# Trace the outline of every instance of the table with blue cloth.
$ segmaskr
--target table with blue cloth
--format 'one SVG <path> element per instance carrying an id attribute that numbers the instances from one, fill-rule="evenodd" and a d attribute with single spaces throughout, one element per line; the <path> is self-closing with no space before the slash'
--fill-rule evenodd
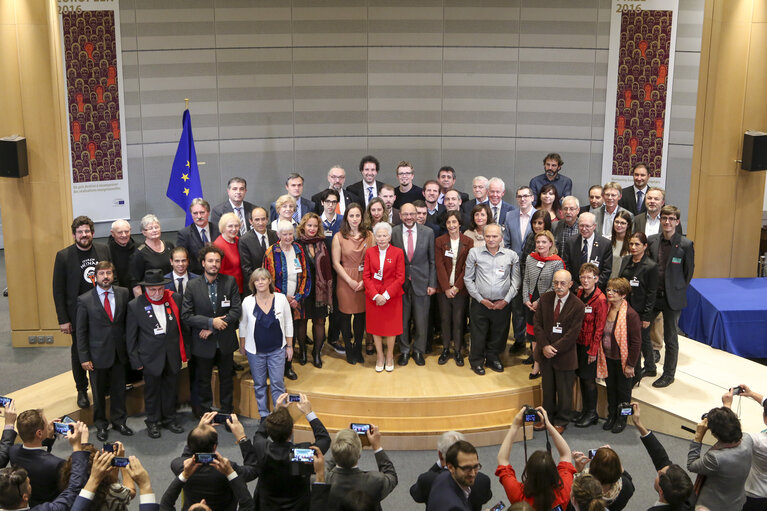
<path id="1" fill-rule="evenodd" d="M 679 322 L 679 328 L 691 338 L 714 347 L 742 357 L 753 358 L 767 358 L 767 278 L 707 278 L 692 280 L 687 292 L 688 306 L 682 311 Z"/>

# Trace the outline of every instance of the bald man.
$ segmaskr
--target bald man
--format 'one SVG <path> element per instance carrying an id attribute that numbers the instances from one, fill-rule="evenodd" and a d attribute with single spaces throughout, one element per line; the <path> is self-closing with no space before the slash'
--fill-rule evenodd
<path id="1" fill-rule="evenodd" d="M 110 237 L 107 242 L 113 263 L 116 269 L 115 284 L 124 287 L 131 287 L 131 278 L 129 262 L 132 255 L 136 249 L 136 245 L 131 235 L 131 224 L 125 220 L 118 219 L 113 222 L 111 226 Z"/>

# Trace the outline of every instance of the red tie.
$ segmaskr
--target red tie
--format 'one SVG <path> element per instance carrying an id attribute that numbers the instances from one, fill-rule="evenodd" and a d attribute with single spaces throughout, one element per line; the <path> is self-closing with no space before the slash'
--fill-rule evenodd
<path id="1" fill-rule="evenodd" d="M 408 232 L 407 253 L 409 262 L 410 261 L 412 261 L 413 253 L 414 250 L 413 241 L 412 229 L 409 229 Z"/>
<path id="2" fill-rule="evenodd" d="M 111 305 L 108 297 L 109 293 L 108 291 L 105 291 L 104 296 L 105 296 L 104 303 L 104 307 L 107 315 L 111 322 L 112 320 L 113 322 L 113 316 L 111 308 Z"/>
<path id="3" fill-rule="evenodd" d="M 561 300 L 557 297 L 557 302 L 554 311 L 554 322 L 557 322 L 558 319 L 560 314 L 561 308 Z"/>

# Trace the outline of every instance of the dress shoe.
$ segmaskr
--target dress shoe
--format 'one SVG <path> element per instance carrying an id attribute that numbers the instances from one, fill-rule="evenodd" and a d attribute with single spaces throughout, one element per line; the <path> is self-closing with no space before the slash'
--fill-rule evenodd
<path id="1" fill-rule="evenodd" d="M 394 369 L 394 360 L 392 359 L 386 362 L 384 367 L 387 372 L 392 372 Z"/>
<path id="2" fill-rule="evenodd" d="M 496 360 L 492 361 L 490 361 L 487 365 L 489 368 L 495 372 L 502 373 L 504 370 L 504 368 L 500 361 Z"/>
<path id="3" fill-rule="evenodd" d="M 537 373 L 529 373 L 529 379 L 532 380 L 542 377 L 540 372 Z"/>
<path id="4" fill-rule="evenodd" d="M 380 365 L 376 364 L 375 367 L 375 371 L 378 373 L 383 372 L 384 368 L 384 365 Z"/>
<path id="5" fill-rule="evenodd" d="M 284 377 L 289 379 L 292 380 L 297 380 L 298 376 L 297 375 L 292 368 L 292 362 L 290 361 L 285 361 Z"/>
<path id="6" fill-rule="evenodd" d="M 438 365 L 442 365 L 446 364 L 449 358 L 449 349 L 444 349 L 441 354 L 438 360 Z"/>
<path id="7" fill-rule="evenodd" d="M 298 359 L 299 364 L 303 366 L 304 365 L 306 365 L 307 361 L 307 349 L 305 344 L 299 348 Z"/>
<path id="8" fill-rule="evenodd" d="M 533 426 L 534 431 L 542 431 L 546 429 L 546 426 L 544 422 L 542 421 L 536 421 Z"/>
<path id="9" fill-rule="evenodd" d="M 584 411 L 575 412 L 571 419 L 572 422 L 575 423 L 579 421 L 587 414 L 587 410 L 582 410 Z"/>
<path id="10" fill-rule="evenodd" d="M 517 342 L 515 341 L 509 349 L 509 354 L 514 355 L 521 353 L 524 351 L 525 345 L 523 342 Z"/>
<path id="11" fill-rule="evenodd" d="M 625 429 L 627 422 L 627 417 L 625 416 L 620 416 L 616 419 L 615 423 L 612 428 L 612 433 L 620 433 Z"/>
<path id="12" fill-rule="evenodd" d="M 359 363 L 358 362 L 356 353 L 352 350 L 348 350 L 347 352 L 346 350 L 346 362 L 352 365 Z"/>
<path id="13" fill-rule="evenodd" d="M 653 350 L 653 354 L 654 362 L 657 364 L 660 360 L 660 354 L 659 350 Z"/>
<path id="14" fill-rule="evenodd" d="M 485 369 L 480 365 L 472 367 L 472 370 L 478 375 L 485 375 Z"/>
<path id="15" fill-rule="evenodd" d="M 132 429 L 125 424 L 116 425 L 118 424 L 113 424 L 113 429 L 119 432 L 121 435 L 126 436 L 132 436 L 134 433 Z"/>
<path id="16" fill-rule="evenodd" d="M 566 429 L 566 425 L 554 425 L 554 429 L 561 435 L 563 434 Z"/>
<path id="17" fill-rule="evenodd" d="M 534 359 L 532 355 L 531 355 L 524 359 L 522 363 L 525 364 L 532 364 L 534 363 Z"/>
<path id="18" fill-rule="evenodd" d="M 651 370 L 643 369 L 642 371 L 641 378 L 648 377 L 656 377 L 657 375 L 657 371 L 655 370 Z"/>
<path id="19" fill-rule="evenodd" d="M 463 355 L 459 352 L 456 352 L 454 358 L 457 366 L 461 367 L 464 366 L 464 359 Z"/>
<path id="20" fill-rule="evenodd" d="M 84 391 L 78 391 L 77 398 L 77 404 L 79 408 L 88 408 L 90 405 L 90 401 L 88 395 L 87 390 L 82 390 Z"/>
<path id="21" fill-rule="evenodd" d="M 106 442 L 108 439 L 108 432 L 106 427 L 98 427 L 97 430 L 96 436 L 98 440 L 102 442 Z"/>
<path id="22" fill-rule="evenodd" d="M 368 345 L 366 345 L 365 352 L 367 355 L 371 355 L 375 354 L 375 349 L 374 345 L 370 344 Z"/>
<path id="23" fill-rule="evenodd" d="M 313 349 L 312 357 L 312 361 L 313 365 L 317 368 L 322 368 L 323 365 L 320 352 L 315 349 Z"/>
<path id="24" fill-rule="evenodd" d="M 336 353 L 341 354 L 345 354 L 345 349 L 337 340 L 335 341 L 328 341 L 327 343 Z"/>
<path id="25" fill-rule="evenodd" d="M 175 434 L 180 434 L 184 433 L 184 428 L 181 426 L 175 421 L 171 421 L 167 422 L 165 422 L 162 426 L 170 431 Z"/>
<path id="26" fill-rule="evenodd" d="M 655 381 L 653 382 L 652 386 L 658 388 L 663 388 L 667 387 L 674 382 L 674 378 L 670 376 L 664 375 L 663 375 Z"/>
<path id="27" fill-rule="evenodd" d="M 398 361 L 398 365 L 402 366 L 406 366 L 408 363 L 409 357 L 409 353 L 403 353 L 399 356 Z"/>
<path id="28" fill-rule="evenodd" d="M 612 429 L 615 424 L 616 420 L 616 416 L 611 414 L 609 414 L 607 419 L 605 423 L 603 425 L 603 430 L 607 431 Z"/>
<path id="29" fill-rule="evenodd" d="M 147 433 L 150 438 L 156 439 L 161 437 L 161 433 L 160 428 L 158 424 L 153 422 L 148 422 L 147 425 Z"/>
<path id="30" fill-rule="evenodd" d="M 419 352 L 414 352 L 413 357 L 414 360 L 417 366 L 424 366 L 425 362 L 423 354 Z"/>
<path id="31" fill-rule="evenodd" d="M 198 405 L 192 404 L 191 406 L 192 412 L 195 418 L 197 419 L 201 419 L 204 413 L 203 408 Z"/>
<path id="32" fill-rule="evenodd" d="M 594 411 L 590 411 L 585 413 L 579 418 L 577 422 L 575 422 L 575 427 L 582 428 L 588 427 L 597 424 L 599 419 L 598 415 Z"/>
<path id="33" fill-rule="evenodd" d="M 244 370 L 244 366 L 236 362 L 233 362 L 233 370 L 236 371 L 242 371 Z"/>

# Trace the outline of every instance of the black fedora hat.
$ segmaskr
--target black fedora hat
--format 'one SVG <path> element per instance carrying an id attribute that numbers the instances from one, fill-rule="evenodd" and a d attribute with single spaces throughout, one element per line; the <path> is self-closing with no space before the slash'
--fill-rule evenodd
<path id="1" fill-rule="evenodd" d="M 161 269 L 150 269 L 145 272 L 144 280 L 138 283 L 139 285 L 144 286 L 163 286 L 169 284 L 172 280 L 164 278 L 163 274 Z"/>

